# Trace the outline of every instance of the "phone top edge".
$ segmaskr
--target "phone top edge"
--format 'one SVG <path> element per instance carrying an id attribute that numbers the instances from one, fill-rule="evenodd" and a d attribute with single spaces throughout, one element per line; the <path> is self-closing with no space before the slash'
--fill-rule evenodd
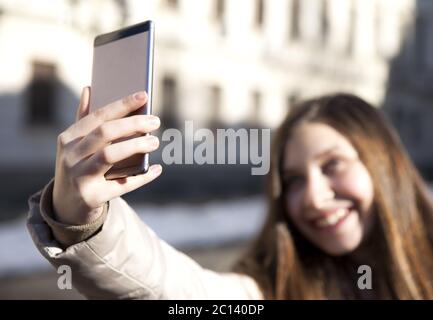
<path id="1" fill-rule="evenodd" d="M 144 32 L 153 31 L 154 26 L 154 22 L 152 20 L 148 20 L 143 22 L 114 31 L 96 36 L 94 40 L 94 47 L 100 46 L 114 41 L 135 35 Z"/>

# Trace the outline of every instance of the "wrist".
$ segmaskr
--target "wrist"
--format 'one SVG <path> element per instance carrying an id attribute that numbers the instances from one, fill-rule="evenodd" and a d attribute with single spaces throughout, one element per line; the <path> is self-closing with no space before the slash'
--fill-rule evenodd
<path id="1" fill-rule="evenodd" d="M 61 223 L 72 225 L 85 225 L 90 224 L 98 219 L 102 215 L 103 211 L 103 206 L 96 208 L 92 209 L 87 207 L 83 205 L 76 205 L 65 206 L 57 205 L 53 200 L 53 215 L 54 219 Z M 73 208 L 73 210 L 69 209 Z"/>

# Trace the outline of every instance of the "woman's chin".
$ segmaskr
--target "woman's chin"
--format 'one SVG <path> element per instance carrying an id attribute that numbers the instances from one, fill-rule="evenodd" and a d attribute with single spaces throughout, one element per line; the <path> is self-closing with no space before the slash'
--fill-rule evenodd
<path id="1" fill-rule="evenodd" d="M 331 256 L 341 256 L 349 254 L 353 252 L 360 246 L 362 238 L 361 234 L 355 233 L 345 238 L 340 238 L 333 241 L 322 242 L 318 244 L 319 248 L 327 254 Z"/>

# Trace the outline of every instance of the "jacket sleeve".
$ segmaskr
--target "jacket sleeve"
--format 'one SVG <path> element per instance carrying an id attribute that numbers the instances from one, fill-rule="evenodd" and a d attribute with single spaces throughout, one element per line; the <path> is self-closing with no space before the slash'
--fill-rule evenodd
<path id="1" fill-rule="evenodd" d="M 55 267 L 66 265 L 72 269 L 72 283 L 79 292 L 89 299 L 262 299 L 263 297 L 256 283 L 250 276 L 234 273 L 219 273 L 203 268 L 188 256 L 178 251 L 159 238 L 136 214 L 123 199 L 117 198 L 110 201 L 104 222 L 98 231 L 87 239 L 67 247 L 61 245 L 53 235 L 53 231 L 41 215 L 41 198 L 53 196 L 46 187 L 43 192 L 38 192 L 29 199 L 29 215 L 27 221 L 27 228 L 36 246 L 42 255 Z"/>

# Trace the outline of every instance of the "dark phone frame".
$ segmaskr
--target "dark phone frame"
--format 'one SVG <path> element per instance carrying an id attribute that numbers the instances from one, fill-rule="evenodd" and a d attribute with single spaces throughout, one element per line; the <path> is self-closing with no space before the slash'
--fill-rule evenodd
<path id="1" fill-rule="evenodd" d="M 144 89 L 148 95 L 147 103 L 140 108 L 137 112 L 138 113 L 146 115 L 150 115 L 152 111 L 153 80 L 154 48 L 154 21 L 148 20 L 143 22 L 107 33 L 96 36 L 94 40 L 94 47 L 96 47 L 107 44 L 111 42 L 126 38 L 140 33 L 149 32 L 149 45 L 147 54 L 150 60 L 149 69 L 147 75 L 147 88 Z M 134 176 L 146 173 L 149 168 L 149 154 L 145 153 L 142 161 L 140 165 L 129 167 L 124 167 L 116 168 L 116 164 L 105 174 L 105 178 L 108 180 L 112 180 L 124 178 L 130 176 Z M 149 135 L 148 133 L 144 135 Z"/>

